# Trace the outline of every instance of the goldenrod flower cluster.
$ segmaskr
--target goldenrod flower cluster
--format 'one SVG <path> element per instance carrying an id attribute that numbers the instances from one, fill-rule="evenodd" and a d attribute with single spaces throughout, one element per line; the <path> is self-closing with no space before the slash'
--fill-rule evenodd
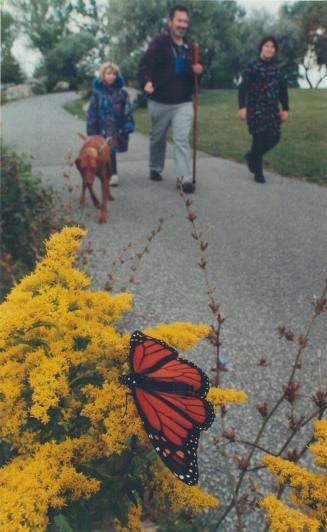
<path id="1" fill-rule="evenodd" d="M 289 530 L 310 531 L 327 530 L 327 419 L 315 422 L 315 435 L 316 443 L 308 448 L 316 455 L 314 459 L 315 464 L 325 469 L 326 471 L 311 472 L 290 461 L 277 457 L 270 456 L 265 456 L 262 460 L 269 470 L 278 480 L 281 486 L 286 485 L 290 487 L 289 498 L 294 505 L 299 506 L 299 510 L 294 510 L 272 496 L 266 497 L 262 502 L 262 506 L 267 510 L 273 530 L 280 531 Z M 285 523 L 289 523 L 287 528 Z"/>
<path id="2" fill-rule="evenodd" d="M 102 291 L 91 291 L 88 277 L 73 266 L 84 232 L 80 227 L 64 228 L 47 242 L 47 254 L 34 271 L 15 287 L 0 308 L 0 443 L 10 451 L 0 471 L 0 530 L 12 531 L 45 530 L 49 523 L 49 512 L 68 510 L 70 502 L 96 494 L 100 487 L 100 481 L 92 477 L 92 466 L 97 463 L 97 479 L 101 478 L 101 466 L 105 467 L 106 475 L 114 458 L 129 450 L 131 438 L 145 452 L 151 447 L 132 401 L 128 398 L 126 410 L 126 388 L 118 383 L 118 376 L 128 371 L 129 334 L 120 334 L 115 325 L 131 307 L 132 295 L 125 293 L 111 295 Z M 146 468 L 136 474 L 144 489 L 153 489 L 159 507 L 167 505 L 175 510 L 187 506 L 196 512 L 216 505 L 217 501 L 197 488 L 190 488 L 177 481 L 169 471 L 155 463 L 153 473 Z M 208 334 L 208 328 L 203 325 L 177 323 L 169 325 L 159 325 L 144 332 L 162 339 L 183 352 Z M 131 505 L 128 517 L 128 529 L 138 531 L 142 507 Z M 110 508 L 110 491 L 107 502 Z"/>
<path id="3" fill-rule="evenodd" d="M 81 496 L 88 497 L 99 488 L 99 482 L 76 471 L 74 463 L 74 440 L 67 439 L 64 443 L 46 443 L 37 447 L 34 454 L 18 456 L 7 465 L 1 468 L 0 475 L 0 516 L 1 530 L 8 532 L 15 532 L 37 530 L 45 530 L 48 523 L 47 513 L 49 507 L 59 508 L 65 505 L 67 499 L 71 501 L 78 500 Z"/>
<path id="4" fill-rule="evenodd" d="M 285 504 L 273 496 L 268 496 L 261 502 L 261 506 L 268 512 L 271 528 L 271 530 L 281 532 L 319 532 L 319 521 L 308 517 L 298 510 L 291 509 Z"/>
<path id="5" fill-rule="evenodd" d="M 219 503 L 216 498 L 205 493 L 199 487 L 193 487 L 183 484 L 171 474 L 169 470 L 157 461 L 151 468 L 152 478 L 150 481 L 150 488 L 157 506 L 165 512 L 169 509 L 173 512 L 180 512 L 186 509 L 190 510 L 194 514 L 202 512 L 205 508 L 217 508 Z"/>
<path id="6" fill-rule="evenodd" d="M 321 466 L 327 470 L 327 419 L 316 421 L 315 426 L 314 436 L 316 441 L 316 443 L 309 446 L 310 451 L 315 454 L 314 462 L 317 466 Z"/>
<path id="7" fill-rule="evenodd" d="M 210 401 L 214 405 L 217 410 L 219 406 L 229 403 L 235 403 L 242 404 L 247 401 L 247 395 L 245 391 L 232 389 L 227 389 L 212 387 L 209 391 L 207 397 L 208 401 Z"/>

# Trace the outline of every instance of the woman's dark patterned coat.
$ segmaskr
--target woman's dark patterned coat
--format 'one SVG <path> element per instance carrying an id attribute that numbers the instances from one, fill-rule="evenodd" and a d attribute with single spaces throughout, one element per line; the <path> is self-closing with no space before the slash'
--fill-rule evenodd
<path id="1" fill-rule="evenodd" d="M 272 131 L 273 135 L 279 135 L 281 122 L 279 104 L 281 103 L 283 110 L 288 110 L 288 97 L 286 79 L 284 74 L 274 58 L 270 60 L 264 60 L 260 58 L 248 65 L 242 75 L 242 81 L 239 88 L 239 108 L 247 107 L 247 120 L 249 131 L 252 135 L 268 130 Z"/>
<path id="2" fill-rule="evenodd" d="M 87 135 L 100 135 L 107 139 L 112 150 L 116 152 L 126 152 L 128 148 L 129 134 L 134 131 L 133 107 L 129 100 L 128 93 L 123 87 L 123 78 L 118 75 L 113 85 L 107 85 L 98 79 L 94 80 L 93 85 L 93 92 L 89 104 L 87 120 Z"/>

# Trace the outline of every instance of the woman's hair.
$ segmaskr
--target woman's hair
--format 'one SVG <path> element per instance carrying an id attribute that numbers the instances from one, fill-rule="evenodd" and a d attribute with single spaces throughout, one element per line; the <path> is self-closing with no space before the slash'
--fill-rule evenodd
<path id="1" fill-rule="evenodd" d="M 115 64 L 111 62 L 106 62 L 102 64 L 99 71 L 99 76 L 102 81 L 103 81 L 105 72 L 108 70 L 113 71 L 117 76 L 120 72 L 120 71 L 119 67 Z"/>
<path id="2" fill-rule="evenodd" d="M 274 45 L 275 49 L 275 53 L 277 53 L 279 48 L 277 40 L 274 36 L 268 35 L 269 36 L 265 36 L 261 41 L 258 48 L 259 52 L 261 52 L 263 46 L 268 42 L 272 42 Z"/>

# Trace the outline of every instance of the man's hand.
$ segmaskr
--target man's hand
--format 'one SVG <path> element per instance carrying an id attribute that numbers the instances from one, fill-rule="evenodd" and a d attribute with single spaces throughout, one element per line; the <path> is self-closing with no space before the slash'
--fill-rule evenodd
<path id="1" fill-rule="evenodd" d="M 238 114 L 238 118 L 242 120 L 246 120 L 247 116 L 247 108 L 244 107 L 244 108 L 239 109 Z"/>
<path id="2" fill-rule="evenodd" d="M 282 122 L 286 122 L 288 119 L 289 115 L 288 111 L 284 110 L 280 112 L 280 118 Z"/>
<path id="3" fill-rule="evenodd" d="M 199 75 L 201 75 L 203 71 L 203 67 L 202 65 L 198 63 L 199 64 L 192 65 L 192 67 L 194 74 Z"/>
<path id="4" fill-rule="evenodd" d="M 152 94 L 154 92 L 154 88 L 152 83 L 153 82 L 149 81 L 145 84 L 144 89 L 144 91 L 149 94 Z"/>

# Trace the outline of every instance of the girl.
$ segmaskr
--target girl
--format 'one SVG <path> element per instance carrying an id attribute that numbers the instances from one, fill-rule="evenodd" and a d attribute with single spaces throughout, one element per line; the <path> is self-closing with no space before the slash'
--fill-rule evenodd
<path id="1" fill-rule="evenodd" d="M 263 154 L 277 145 L 280 139 L 280 127 L 282 122 L 288 120 L 288 94 L 285 78 L 275 59 L 275 55 L 278 51 L 278 44 L 274 36 L 268 36 L 263 38 L 259 46 L 260 57 L 248 65 L 242 76 L 242 81 L 239 87 L 239 118 L 247 121 L 249 131 L 253 138 L 251 151 L 245 155 L 250 172 L 254 173 L 254 180 L 259 183 L 265 183 L 265 178 L 263 174 L 262 161 Z M 282 111 L 278 108 L 281 102 Z"/>
<path id="2" fill-rule="evenodd" d="M 100 135 L 104 137 L 110 145 L 112 169 L 113 175 L 111 176 L 110 185 L 117 186 L 119 181 L 116 156 L 116 152 L 126 152 L 128 148 L 129 134 L 133 132 L 134 128 L 134 122 L 132 108 L 127 91 L 123 88 L 124 82 L 123 78 L 119 75 L 120 71 L 118 66 L 110 62 L 106 62 L 100 68 L 100 72 L 99 79 L 95 79 L 92 85 L 93 90 L 88 110 L 87 123 L 87 135 Z"/>

